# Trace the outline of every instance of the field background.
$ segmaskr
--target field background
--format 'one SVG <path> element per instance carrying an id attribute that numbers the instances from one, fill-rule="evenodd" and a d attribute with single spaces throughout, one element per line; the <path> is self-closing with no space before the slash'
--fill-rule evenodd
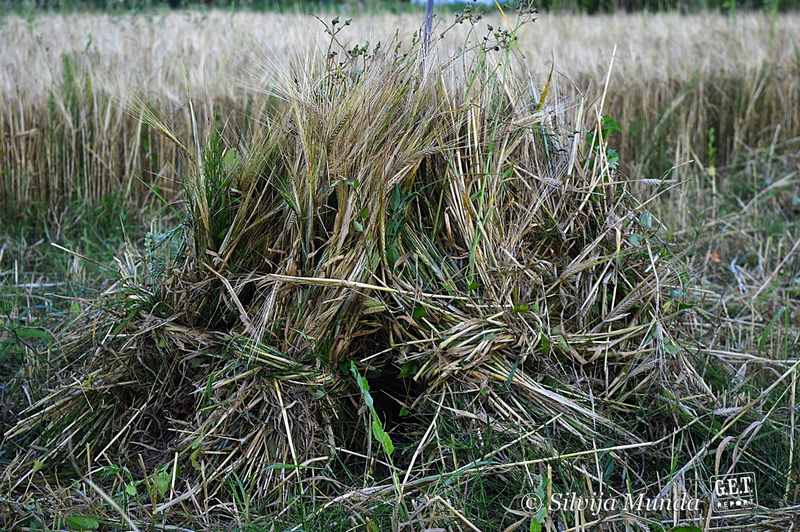
<path id="1" fill-rule="evenodd" d="M 294 59 L 321 49 L 326 37 L 319 21 L 311 15 L 209 11 L 116 15 L 79 14 L 3 18 L 0 45 L 5 51 L 0 75 L 3 145 L 0 161 L 6 174 L 0 202 L 56 202 L 70 196 L 98 199 L 121 189 L 139 199 L 154 186 L 174 196 L 175 171 L 180 164 L 169 141 L 150 131 L 133 109 L 134 102 L 146 102 L 184 138 L 192 129 L 188 114 L 190 100 L 204 134 L 218 119 L 238 128 L 247 128 L 272 80 Z M 631 174 L 655 179 L 690 160 L 706 165 L 727 164 L 742 150 L 782 143 L 797 137 L 800 130 L 797 36 L 800 32 L 800 17 L 792 13 L 745 13 L 735 16 L 708 13 L 686 16 L 677 14 L 547 15 L 521 32 L 519 47 L 534 78 L 543 86 L 551 68 L 555 68 L 559 105 L 570 111 L 582 97 L 598 99 L 610 72 L 605 111 L 626 127 L 617 145 Z M 391 43 L 396 31 L 408 36 L 418 28 L 419 14 L 355 16 L 341 38 L 348 43 Z M 444 57 L 455 53 L 468 32 L 483 34 L 487 25 L 502 23 L 496 15 L 472 24 L 458 24 L 437 47 Z M 442 12 L 437 27 L 441 30 L 452 24 L 452 14 Z M 716 160 L 708 161 L 709 145 Z"/>
<path id="2" fill-rule="evenodd" d="M 216 126 L 243 138 L 258 132 L 263 106 L 270 106 L 270 88 L 297 58 L 322 56 L 328 41 L 319 19 L 307 13 L 214 9 L 101 12 L 79 9 L 44 13 L 20 8 L 0 17 L 0 320 L 0 433 L 13 425 L 16 407 L 30 403 L 49 350 L 59 349 L 53 333 L 91 298 L 108 288 L 122 251 L 142 245 L 146 234 L 175 227 L 184 217 L 181 179 L 188 167 L 173 143 L 147 121 L 149 108 L 181 137 L 205 139 Z M 750 11 L 729 4 L 721 11 L 599 14 L 544 12 L 521 32 L 518 45 L 535 91 L 541 91 L 553 69 L 547 111 L 554 120 L 567 123 L 578 113 L 601 113 L 620 125 L 608 142 L 619 154 L 621 172 L 644 198 L 657 194 L 649 204 L 660 228 L 681 248 L 678 260 L 692 277 L 707 322 L 685 323 L 692 337 L 686 352 L 710 354 L 723 367 L 721 380 L 732 384 L 761 371 L 774 376 L 799 359 L 800 315 L 800 14 L 778 8 Z M 765 429 L 751 446 L 778 478 L 774 488 L 796 510 L 797 480 L 795 372 L 775 404 L 782 421 L 771 425 L 763 412 Z M 101 499 L 54 485 L 28 495 L 0 497 L 0 512 L 28 513 L 57 527 L 59 517 L 71 513 L 114 516 Z M 319 13 L 326 21 L 340 13 L 353 21 L 340 36 L 347 43 L 392 43 L 396 32 L 404 39 L 419 29 L 421 14 L 404 6 L 399 13 L 361 12 L 352 6 Z M 435 511 L 459 521 L 459 508 L 480 528 L 490 530 L 498 521 L 490 498 L 475 498 L 457 507 L 439 505 Z M 467 34 L 506 23 L 498 14 L 488 14 L 475 25 L 460 24 L 435 46 L 444 58 L 457 53 Z M 34 508 L 45 490 L 56 500 L 65 489 L 71 493 L 55 513 Z M 239 526 L 263 522 L 263 516 L 230 510 Z M 451 24 L 456 14 L 446 9 L 438 13 L 435 34 Z M 788 438 L 791 453 L 771 448 L 770 433 Z M 0 464 L 8 463 L 15 449 L 0 447 Z M 790 515 L 788 508 L 765 520 Z"/>

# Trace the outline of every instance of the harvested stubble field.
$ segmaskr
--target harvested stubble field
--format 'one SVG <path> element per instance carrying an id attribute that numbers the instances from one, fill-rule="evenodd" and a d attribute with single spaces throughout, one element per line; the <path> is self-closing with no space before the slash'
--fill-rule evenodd
<path id="1" fill-rule="evenodd" d="M 142 15 L 57 15 L 0 19 L 3 229 L 0 251 L 0 432 L 0 527 L 72 529 L 413 530 L 790 530 L 799 517 L 796 378 L 800 364 L 800 185 L 800 15 L 574 15 L 463 17 L 457 24 L 442 14 L 433 51 L 422 61 L 415 17 L 376 15 L 342 18 L 213 11 Z M 549 507 L 559 494 L 678 498 L 685 492 L 706 501 L 714 474 L 753 472 L 759 504 L 737 517 L 662 508 L 599 512 Z"/>

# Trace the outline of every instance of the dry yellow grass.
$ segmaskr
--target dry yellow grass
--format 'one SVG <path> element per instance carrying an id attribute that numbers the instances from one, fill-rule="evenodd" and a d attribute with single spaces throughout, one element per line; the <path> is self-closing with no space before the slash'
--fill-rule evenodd
<path id="1" fill-rule="evenodd" d="M 13 17 L 5 19 L 0 37 L 4 67 L 0 72 L 3 92 L 28 100 L 42 97 L 61 81 L 62 55 L 69 54 L 82 70 L 91 72 L 96 86 L 123 100 L 138 90 L 183 104 L 186 95 L 224 97 L 238 96 L 252 75 L 261 71 L 266 63 L 280 71 L 298 52 L 314 52 L 326 43 L 321 24 L 313 16 L 214 11 L 171 13 L 148 16 L 72 15 L 41 16 L 30 21 Z M 557 70 L 570 78 L 603 80 L 615 45 L 617 49 L 613 79 L 623 84 L 647 80 L 690 80 L 695 73 L 742 73 L 768 62 L 785 65 L 797 60 L 795 46 L 800 32 L 800 15 L 788 14 L 775 19 L 763 14 L 747 14 L 732 18 L 717 14 L 683 16 L 675 14 L 641 14 L 601 16 L 547 14 L 521 31 L 521 46 L 532 70 L 545 76 L 554 58 Z M 398 30 L 403 38 L 418 29 L 421 20 L 417 15 L 382 15 L 356 16 L 343 37 L 352 41 L 388 41 Z M 463 24 L 446 38 L 443 48 L 448 52 L 460 45 L 470 25 Z M 481 21 L 477 30 L 480 34 L 488 23 L 496 26 L 502 23 L 498 16 Z M 452 22 L 441 15 L 439 29 Z M 616 91 L 625 89 L 616 82 Z"/>
<path id="2" fill-rule="evenodd" d="M 174 148 L 125 111 L 136 96 L 154 107 L 179 133 L 189 135 L 192 129 L 187 105 L 191 98 L 202 135 L 215 118 L 243 128 L 258 114 L 249 95 L 270 88 L 273 73 L 285 72 L 293 56 L 324 53 L 322 24 L 312 16 L 214 11 L 139 15 L 49 15 L 26 19 L 8 16 L 0 21 L 0 49 L 4 49 L 0 77 L 0 162 L 6 169 L 1 201 L 59 201 L 69 195 L 94 199 L 110 192 L 141 193 L 150 190 L 141 179 L 173 194 L 172 178 L 180 171 Z M 800 135 L 800 62 L 797 37 L 800 33 L 800 16 L 746 13 L 733 18 L 715 14 L 683 16 L 677 14 L 592 16 L 580 15 L 542 15 L 537 23 L 522 29 L 519 44 L 537 84 L 543 85 L 552 64 L 558 73 L 558 101 L 577 101 L 576 90 L 593 97 L 600 95 L 614 54 L 613 66 L 605 110 L 623 124 L 626 134 L 616 142 L 631 173 L 655 178 L 673 166 L 695 159 L 713 165 L 728 160 L 740 146 L 761 146 Z M 349 43 L 407 38 L 419 27 L 420 18 L 412 15 L 358 15 L 340 38 Z M 506 22 L 495 15 L 475 25 L 461 24 L 440 43 L 439 54 L 455 54 L 468 32 L 485 33 L 487 24 L 498 26 Z M 436 33 L 451 24 L 452 15 L 441 15 Z M 706 160 L 710 143 L 718 160 Z"/>

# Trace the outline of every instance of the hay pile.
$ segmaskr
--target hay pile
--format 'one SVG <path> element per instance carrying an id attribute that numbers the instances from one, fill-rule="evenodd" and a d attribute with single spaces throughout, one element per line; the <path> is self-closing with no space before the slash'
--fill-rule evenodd
<path id="1" fill-rule="evenodd" d="M 151 238 L 145 252 L 120 258 L 120 280 L 65 330 L 49 393 L 25 412 L 7 436 L 29 445 L 6 470 L 7 481 L 18 486 L 69 463 L 83 475 L 115 463 L 140 472 L 166 471 L 170 480 L 166 507 L 190 499 L 229 501 L 231 478 L 256 499 L 284 504 L 297 487 L 313 483 L 317 493 L 330 495 L 366 481 L 335 476 L 345 465 L 409 488 L 446 469 L 447 442 L 431 444 L 432 425 L 447 425 L 475 435 L 489 426 L 505 442 L 523 442 L 542 457 L 610 445 L 631 445 L 669 432 L 629 414 L 661 394 L 664 382 L 690 391 L 695 384 L 663 325 L 677 309 L 663 298 L 664 286 L 676 280 L 665 263 L 666 247 L 653 237 L 655 221 L 630 197 L 603 136 L 612 132 L 595 105 L 568 110 L 545 103 L 548 93 L 517 72 L 505 51 L 476 53 L 472 62 L 426 65 L 397 49 L 295 68 L 275 92 L 261 128 L 242 141 L 223 131 L 203 147 L 182 145 L 197 171 L 186 179 L 187 224 L 170 234 Z M 503 460 L 505 449 L 497 446 L 484 463 Z M 589 128 L 580 116 L 594 115 Z"/>

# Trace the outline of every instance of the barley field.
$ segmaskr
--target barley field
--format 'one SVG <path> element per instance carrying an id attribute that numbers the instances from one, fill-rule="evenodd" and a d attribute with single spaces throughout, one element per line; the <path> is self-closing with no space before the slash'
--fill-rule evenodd
<path id="1" fill-rule="evenodd" d="M 171 126 L 186 134 L 196 127 L 205 133 L 219 116 L 243 129 L 259 113 L 260 96 L 292 61 L 324 48 L 325 36 L 321 22 L 312 16 L 210 11 L 136 16 L 78 15 L 4 19 L 0 36 L 4 67 L 0 75 L 3 144 L 2 161 L 8 175 L 2 201 L 57 201 L 71 195 L 97 199 L 122 186 L 127 194 L 139 195 L 148 191 L 141 179 L 174 193 L 176 152 L 145 126 L 130 106 L 141 100 L 169 118 Z M 618 147 L 635 170 L 657 177 L 687 159 L 706 161 L 710 133 L 716 140 L 716 155 L 726 162 L 742 146 L 763 146 L 797 137 L 800 127 L 800 100 L 798 42 L 800 19 L 797 15 L 744 14 L 733 19 L 723 15 L 554 15 L 527 26 L 519 32 L 519 49 L 534 78 L 542 85 L 554 67 L 560 105 L 574 108 L 579 97 L 599 97 L 610 73 L 606 106 L 607 113 L 629 126 Z M 392 42 L 396 33 L 407 36 L 418 29 L 418 18 L 411 15 L 356 16 L 340 37 L 346 44 Z M 497 14 L 472 24 L 460 23 L 441 39 L 436 52 L 446 57 L 459 53 L 467 34 L 484 35 L 487 25 L 499 26 L 503 22 Z M 443 13 L 436 28 L 439 33 L 453 24 Z M 193 127 L 188 116 L 190 101 L 199 121 Z"/>
<path id="2" fill-rule="evenodd" d="M 797 382 L 800 362 L 800 14 L 790 12 L 578 14 L 466 9 L 437 11 L 428 44 L 420 13 L 269 13 L 241 9 L 7 14 L 0 17 L 0 529 L 16 530 L 444 530 L 619 531 L 793 530 L 800 515 Z"/>

